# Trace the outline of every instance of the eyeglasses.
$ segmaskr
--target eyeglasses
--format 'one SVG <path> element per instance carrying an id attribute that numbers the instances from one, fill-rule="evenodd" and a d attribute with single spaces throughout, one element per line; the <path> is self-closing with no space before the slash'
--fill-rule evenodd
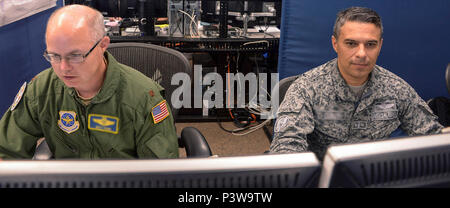
<path id="1" fill-rule="evenodd" d="M 71 54 L 65 57 L 66 61 L 70 63 L 80 63 L 84 62 L 86 58 L 94 49 L 100 42 L 103 38 L 102 38 L 85 54 Z M 46 50 L 43 55 L 46 60 L 52 63 L 60 63 L 62 59 L 61 55 L 50 53 Z"/>

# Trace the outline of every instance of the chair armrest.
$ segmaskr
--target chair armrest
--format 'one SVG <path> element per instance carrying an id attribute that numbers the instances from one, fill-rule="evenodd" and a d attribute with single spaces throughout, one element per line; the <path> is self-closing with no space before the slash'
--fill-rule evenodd
<path id="1" fill-rule="evenodd" d="M 181 135 L 179 142 L 180 147 L 185 147 L 187 157 L 208 157 L 212 156 L 212 153 L 208 143 L 207 142 L 205 138 L 198 129 L 197 129 L 193 127 L 187 127 L 182 130 Z"/>

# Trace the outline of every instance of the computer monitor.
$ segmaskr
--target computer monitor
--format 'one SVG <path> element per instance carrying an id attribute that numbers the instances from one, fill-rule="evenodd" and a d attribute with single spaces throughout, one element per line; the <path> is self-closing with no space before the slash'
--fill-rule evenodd
<path id="1" fill-rule="evenodd" d="M 333 146 L 328 149 L 324 159 L 319 185 L 320 188 L 335 187 L 450 187 L 450 133 L 433 135 L 410 137 L 356 144 Z"/>
<path id="2" fill-rule="evenodd" d="M 244 23 L 250 26 L 258 25 L 258 24 L 262 19 L 259 17 L 276 17 L 276 13 L 267 11 L 263 13 L 263 7 L 264 2 L 258 1 L 229 1 L 228 6 L 228 22 L 231 26 L 240 27 L 244 27 Z M 260 23 L 260 25 L 269 25 L 270 21 L 267 19 L 266 23 Z M 276 23 L 275 21 L 271 23 Z M 247 19 L 244 18 L 247 17 Z"/>
<path id="3" fill-rule="evenodd" d="M 167 17 L 167 0 L 107 0 L 109 1 L 101 0 L 93 0 L 89 1 L 86 1 L 86 5 L 90 6 L 98 10 L 106 17 L 113 17 L 132 18 L 136 17 L 140 18 L 145 17 Z"/>
<path id="4" fill-rule="evenodd" d="M 269 187 L 317 187 L 320 170 L 320 163 L 313 153 L 297 153 L 292 154 L 244 156 L 209 158 L 191 158 L 144 160 L 95 160 L 91 161 L 81 160 L 27 161 L 0 161 L 0 188 L 14 187 L 23 188 L 105 188 L 120 188 L 124 187 L 151 188 L 260 188 Z"/>
<path id="5" fill-rule="evenodd" d="M 234 1 L 229 1 L 228 8 L 229 11 L 242 13 L 245 12 L 262 12 L 263 6 L 262 1 L 247 1 L 238 0 Z"/>
<path id="6" fill-rule="evenodd" d="M 89 1 L 85 1 L 85 4 L 100 11 L 105 17 L 120 17 L 124 18 L 121 24 L 124 28 L 137 25 L 144 36 L 152 36 L 155 34 L 155 30 L 154 25 L 157 18 L 163 17 L 167 17 L 167 0 L 112 0 L 108 1 L 100 0 L 91 0 Z"/>
<path id="7" fill-rule="evenodd" d="M 237 0 L 235 1 L 231 0 L 231 1 L 224 2 L 228 4 L 227 23 L 232 26 L 239 27 L 244 27 L 246 23 L 248 27 L 270 25 L 280 26 L 281 16 L 281 0 L 251 0 L 247 1 Z M 206 22 L 218 22 L 220 17 L 220 1 L 202 1 L 201 5 L 202 7 L 201 21 Z"/>

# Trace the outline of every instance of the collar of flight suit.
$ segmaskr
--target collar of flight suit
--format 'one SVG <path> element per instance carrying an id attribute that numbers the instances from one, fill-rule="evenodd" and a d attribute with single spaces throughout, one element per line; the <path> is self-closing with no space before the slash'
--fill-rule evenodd
<path id="1" fill-rule="evenodd" d="M 108 52 L 106 51 L 104 54 L 104 56 L 107 61 L 107 66 L 105 78 L 102 86 L 101 89 L 97 95 L 92 99 L 91 103 L 93 104 L 97 103 L 101 103 L 107 100 L 115 94 L 117 90 L 120 83 L 120 66 L 116 59 Z M 76 97 L 76 93 L 74 88 L 69 88 L 65 85 L 63 84 L 65 89 L 68 90 L 69 94 Z"/>
<path id="2" fill-rule="evenodd" d="M 377 65 L 375 65 L 373 71 L 369 74 L 369 78 L 367 84 L 360 99 L 359 99 L 351 92 L 350 88 L 340 73 L 338 68 L 337 59 L 335 59 L 330 62 L 330 66 L 331 74 L 337 98 L 342 101 L 352 102 L 358 104 L 356 112 L 358 112 L 364 109 L 372 103 L 376 96 L 373 96 L 379 88 L 379 70 Z"/>

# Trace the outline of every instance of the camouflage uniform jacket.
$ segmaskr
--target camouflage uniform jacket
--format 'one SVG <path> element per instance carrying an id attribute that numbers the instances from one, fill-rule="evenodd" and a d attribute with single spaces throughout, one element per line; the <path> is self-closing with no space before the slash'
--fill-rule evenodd
<path id="1" fill-rule="evenodd" d="M 291 84 L 277 113 L 277 120 L 274 130 L 274 137 L 270 147 L 270 152 L 285 153 L 307 151 L 315 152 L 320 159 L 324 156 L 327 146 L 334 144 L 378 140 L 386 138 L 399 127 L 409 135 L 431 134 L 440 132 L 443 127 L 438 123 L 437 118 L 428 106 L 408 83 L 402 79 L 385 69 L 376 65 L 371 73 L 360 100 L 353 94 L 339 72 L 336 58 L 301 75 Z"/>

